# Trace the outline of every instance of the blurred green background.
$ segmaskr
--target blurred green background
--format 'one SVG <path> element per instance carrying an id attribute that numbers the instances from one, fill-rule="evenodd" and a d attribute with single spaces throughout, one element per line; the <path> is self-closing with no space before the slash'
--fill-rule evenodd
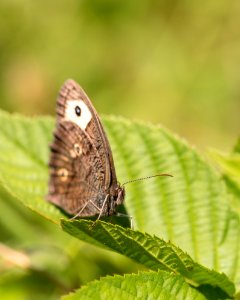
<path id="1" fill-rule="evenodd" d="M 60 1 L 0 0 L 0 108 L 12 112 L 18 112 L 28 115 L 55 114 L 55 101 L 59 88 L 67 78 L 72 78 L 79 82 L 93 101 L 99 113 L 119 115 L 134 119 L 163 124 L 203 150 L 210 146 L 230 151 L 238 136 L 240 129 L 239 113 L 240 109 L 240 2 L 236 0 L 225 1 L 217 0 L 199 2 L 187 0 L 183 1 L 173 0 L 112 1 L 108 0 L 98 1 L 77 0 Z M 44 220 L 20 206 L 3 191 L 0 192 L 0 241 L 8 246 L 29 256 L 35 269 L 25 270 L 17 267 L 5 258 L 0 261 L 0 292 L 4 293 L 5 299 L 26 299 L 34 294 L 36 299 L 51 294 L 53 298 L 96 278 L 109 274 L 137 271 L 138 267 L 124 258 L 96 249 L 71 238 Z"/>
<path id="2" fill-rule="evenodd" d="M 192 143 L 204 148 L 208 145 L 229 150 L 239 133 L 240 89 L 240 23 L 239 19 L 240 3 L 236 0 L 225 1 L 217 0 L 199 2 L 187 0 L 183 1 L 161 1 L 153 0 L 131 1 L 95 1 L 80 0 L 58 1 L 0 0 L 0 104 L 1 108 L 26 114 L 54 114 L 56 96 L 60 86 L 68 78 L 73 78 L 79 82 L 93 101 L 99 113 L 121 115 L 134 119 L 138 119 L 162 124 L 185 137 Z"/>

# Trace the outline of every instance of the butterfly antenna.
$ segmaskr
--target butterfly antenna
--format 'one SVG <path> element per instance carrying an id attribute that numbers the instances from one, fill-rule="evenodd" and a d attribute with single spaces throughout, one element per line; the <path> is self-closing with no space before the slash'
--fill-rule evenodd
<path id="1" fill-rule="evenodd" d="M 174 176 L 170 174 L 166 174 L 164 173 L 162 174 L 158 174 L 150 176 L 148 176 L 144 177 L 131 180 L 128 181 L 122 184 L 122 186 L 123 186 L 129 183 L 140 181 L 153 178 L 156 177 L 165 176 L 172 177 Z"/>

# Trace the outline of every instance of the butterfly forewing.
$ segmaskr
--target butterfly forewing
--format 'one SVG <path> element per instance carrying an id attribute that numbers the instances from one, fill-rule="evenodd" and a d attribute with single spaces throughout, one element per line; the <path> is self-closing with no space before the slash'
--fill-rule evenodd
<path id="1" fill-rule="evenodd" d="M 87 96 L 77 83 L 69 79 L 64 85 L 60 91 L 57 103 L 57 124 L 54 136 L 54 140 L 51 146 L 51 155 L 49 164 L 50 168 L 50 176 L 48 200 L 61 207 L 67 212 L 71 214 L 78 214 L 85 205 L 85 209 L 81 212 L 81 216 L 88 216 L 97 215 L 102 207 L 105 197 L 109 195 L 109 201 L 117 197 L 116 192 L 119 188 L 117 181 L 110 147 L 103 128 L 95 110 Z M 114 213 L 114 209 L 110 210 L 110 201 L 101 212 L 102 216 Z M 91 201 L 94 205 L 89 204 Z"/>

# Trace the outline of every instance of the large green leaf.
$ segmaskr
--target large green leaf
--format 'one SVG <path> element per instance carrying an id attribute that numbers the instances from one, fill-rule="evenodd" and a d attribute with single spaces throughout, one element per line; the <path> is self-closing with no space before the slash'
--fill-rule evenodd
<path id="1" fill-rule="evenodd" d="M 53 124 L 53 120 L 49 118 L 24 118 L 18 115 L 11 116 L 1 111 L 0 118 L 0 179 L 5 189 L 24 203 L 28 207 L 56 223 L 59 221 L 59 218 L 64 216 L 59 210 L 45 201 L 44 198 L 47 193 L 48 170 L 47 166 L 48 156 L 49 154 L 48 145 L 51 139 Z"/>
<path id="2" fill-rule="evenodd" d="M 155 236 L 154 237 L 148 234 L 144 234 L 140 232 L 122 228 L 122 227 L 103 222 L 97 222 L 95 226 L 91 227 L 92 223 L 89 221 L 79 220 L 81 221 L 70 221 L 62 220 L 62 224 L 63 230 L 80 239 L 98 246 L 113 250 L 130 258 L 152 270 L 163 270 L 170 273 L 181 274 L 186 280 L 188 282 L 195 286 L 206 285 L 220 288 L 230 296 L 234 294 L 234 287 L 224 274 L 220 274 L 212 270 L 206 268 L 193 261 L 190 256 L 174 245 L 170 242 L 167 243 L 163 240 Z"/>
<path id="3" fill-rule="evenodd" d="M 167 172 L 173 174 L 175 178 L 160 178 L 143 182 L 137 182 L 127 187 L 126 205 L 138 229 L 169 239 L 192 255 L 198 261 L 212 268 L 225 271 L 233 278 L 236 274 L 235 264 L 239 245 L 239 227 L 238 218 L 230 212 L 227 189 L 222 179 L 200 156 L 196 151 L 164 129 L 160 127 L 128 122 L 123 120 L 106 119 L 105 123 L 111 142 L 119 176 L 125 180 L 161 172 Z"/>
<path id="4" fill-rule="evenodd" d="M 221 151 L 214 149 L 209 150 L 210 157 L 214 160 L 215 163 L 222 173 L 222 177 L 225 182 L 229 192 L 231 196 L 229 200 L 229 204 L 234 212 L 235 211 L 240 217 L 240 150 L 240 141 L 239 138 L 232 152 L 228 153 L 225 153 Z M 240 272 L 240 255 L 236 264 L 237 273 L 237 277 L 235 280 L 238 287 L 240 286 L 240 280 L 239 276 Z"/>
<path id="5" fill-rule="evenodd" d="M 227 189 L 225 184 L 217 173 L 202 159 L 198 153 L 184 142 L 161 127 L 132 122 L 120 118 L 106 117 L 103 120 L 112 148 L 118 176 L 119 182 L 161 172 L 174 174 L 174 178 L 164 177 L 133 183 L 126 186 L 126 199 L 125 204 L 129 213 L 133 218 L 135 228 L 168 239 L 186 251 L 198 262 L 217 271 L 225 272 L 230 278 L 238 282 L 239 223 L 238 215 L 232 212 L 229 205 Z M 27 118 L 0 112 L 0 180 L 6 190 L 33 210 L 56 223 L 64 216 L 59 209 L 43 200 L 47 192 L 48 172 L 47 164 L 49 155 L 48 144 L 50 143 L 54 124 L 53 120 L 49 118 Z"/>
<path id="6" fill-rule="evenodd" d="M 196 300 L 201 300 L 208 299 L 196 290 L 192 288 L 179 276 L 163 272 L 143 272 L 136 275 L 131 275 L 108 277 L 104 278 L 99 281 L 91 283 L 76 292 L 62 298 L 63 300 L 94 299 L 104 300 L 105 299 L 126 299 L 130 300 L 139 299 L 154 299 L 183 300 L 187 299 Z"/>

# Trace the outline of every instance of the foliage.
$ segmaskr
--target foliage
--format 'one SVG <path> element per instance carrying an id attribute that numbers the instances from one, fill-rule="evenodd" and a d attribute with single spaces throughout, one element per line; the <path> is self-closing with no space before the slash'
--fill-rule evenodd
<path id="1" fill-rule="evenodd" d="M 111 298 L 116 299 L 168 299 L 172 300 L 179 299 L 179 300 L 183 299 L 202 300 L 207 299 L 196 290 L 190 287 L 180 276 L 176 276 L 171 274 L 158 271 L 160 272 L 154 272 L 140 273 L 136 275 L 127 275 L 123 277 L 117 276 L 104 278 L 95 283 L 91 283 L 87 286 L 73 294 L 62 298 L 65 300 L 90 299 L 107 299 Z"/>
<path id="2" fill-rule="evenodd" d="M 105 299 L 114 294 L 119 299 L 125 295 L 142 298 L 147 294 L 163 299 L 168 295 L 169 299 L 184 299 L 184 295 L 191 295 L 189 299 L 225 299 L 234 295 L 240 284 L 239 249 L 239 215 L 232 205 L 232 198 L 236 196 L 222 178 L 220 172 L 216 171 L 205 159 L 186 143 L 162 127 L 143 124 L 138 122 L 131 122 L 121 118 L 104 117 L 103 122 L 112 146 L 117 171 L 120 182 L 138 177 L 159 173 L 171 173 L 175 177 L 157 178 L 142 182 L 136 182 L 128 185 L 125 208 L 134 221 L 134 230 L 109 223 L 109 218 L 97 222 L 93 228 L 91 220 L 78 220 L 70 221 L 64 213 L 43 199 L 47 193 L 49 144 L 52 138 L 53 122 L 51 118 L 29 118 L 0 112 L 0 160 L 1 202 L 3 206 L 8 200 L 17 210 L 12 212 L 13 219 L 18 217 L 17 211 L 23 209 L 16 200 L 40 215 L 50 220 L 53 224 L 40 221 L 28 215 L 24 221 L 19 221 L 23 234 L 27 225 L 33 224 L 33 230 L 27 228 L 26 233 L 33 242 L 30 247 L 36 246 L 35 227 L 40 236 L 48 236 L 51 241 L 51 250 L 29 252 L 25 244 L 18 254 L 24 254 L 27 258 L 27 263 L 23 266 L 17 266 L 17 260 L 11 260 L 2 246 L 0 250 L 4 261 L 9 260 L 22 270 L 18 276 L 23 280 L 41 278 L 42 282 L 52 282 L 48 291 L 41 290 L 39 280 L 35 280 L 35 288 L 39 294 L 51 294 L 53 298 L 60 294 L 66 294 L 70 291 L 91 280 L 82 277 L 77 287 L 73 283 L 77 276 L 84 276 L 78 267 L 79 261 L 94 260 L 94 254 L 89 250 L 79 249 L 71 235 L 62 235 L 59 226 L 66 232 L 79 239 L 95 246 L 116 252 L 139 263 L 132 270 L 125 266 L 119 269 L 116 264 L 112 273 L 106 270 L 106 274 L 125 273 L 144 267 L 146 271 L 133 275 L 107 277 L 89 284 L 75 293 L 65 297 L 67 299 L 84 299 L 96 292 L 96 298 Z M 29 293 L 29 289 L 14 284 L 9 273 L 18 274 L 11 268 L 4 271 L 4 276 L 0 282 L 0 291 L 6 293 L 5 286 L 15 286 L 16 293 Z M 101 267 L 114 266 L 114 259 L 109 252 Z M 19 236 L 19 229 L 8 226 L 9 220 L 2 221 L 6 233 L 10 230 Z M 68 260 L 75 255 L 74 264 L 70 265 Z M 121 224 L 121 220 L 116 217 L 113 221 Z M 59 259 L 52 261 L 52 255 Z M 65 249 L 60 254 L 57 249 Z M 14 247 L 9 240 L 7 244 Z"/>

